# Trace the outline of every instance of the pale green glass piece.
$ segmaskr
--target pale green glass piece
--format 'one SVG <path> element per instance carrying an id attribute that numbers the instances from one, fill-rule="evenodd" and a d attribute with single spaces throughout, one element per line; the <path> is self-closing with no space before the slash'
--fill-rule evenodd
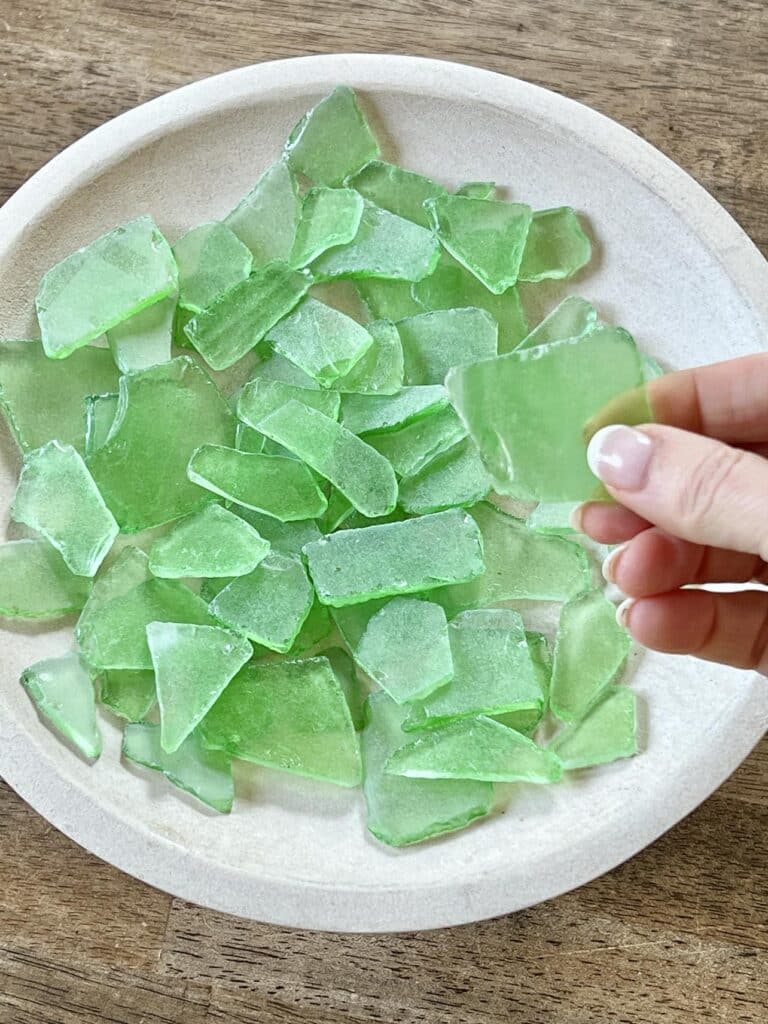
<path id="1" fill-rule="evenodd" d="M 150 551 L 149 569 L 154 576 L 168 579 L 195 578 L 237 577 L 252 572 L 270 550 L 270 543 L 263 539 L 253 527 L 238 516 L 216 504 L 211 504 L 201 511 L 178 522 L 170 532 L 155 541 Z"/>
<path id="2" fill-rule="evenodd" d="M 0 615 L 10 618 L 37 619 L 51 619 L 61 617 L 79 610 L 85 605 L 91 591 L 91 579 L 72 574 L 58 552 L 46 541 L 20 540 L 0 544 Z"/>
<path id="3" fill-rule="evenodd" d="M 611 762 L 621 758 L 631 757 L 638 752 L 636 713 L 637 698 L 634 692 L 625 686 L 607 687 L 604 697 L 581 720 L 566 727 L 562 730 L 548 748 L 561 759 L 566 770 L 573 770 Z"/>
<path id="4" fill-rule="evenodd" d="M 453 409 L 447 406 L 396 431 L 366 435 L 366 441 L 389 460 L 397 474 L 402 477 L 411 477 L 421 472 L 438 456 L 452 448 L 466 436 L 466 430 Z"/>
<path id="5" fill-rule="evenodd" d="M 421 418 L 446 407 L 449 401 L 445 388 L 441 385 L 406 387 L 394 395 L 345 395 L 342 401 L 342 424 L 354 434 L 362 434 L 397 430 Z"/>
<path id="6" fill-rule="evenodd" d="M 267 439 L 257 431 L 241 422 L 238 422 L 235 441 L 235 446 L 238 451 L 245 452 L 251 454 L 258 454 L 262 453 Z"/>
<path id="7" fill-rule="evenodd" d="M 402 388 L 404 379 L 404 362 L 403 349 L 397 329 L 394 324 L 386 320 L 379 320 L 366 324 L 366 329 L 373 339 L 373 344 L 356 363 L 349 372 L 338 378 L 332 385 L 334 390 L 342 393 L 394 395 Z"/>
<path id="8" fill-rule="evenodd" d="M 211 613 L 228 626 L 262 646 L 281 653 L 288 653 L 312 609 L 313 601 L 313 590 L 300 559 L 272 552 L 266 556 L 253 572 L 234 580 L 215 596 L 210 605 Z"/>
<path id="9" fill-rule="evenodd" d="M 18 444 L 24 452 L 35 449 L 50 440 L 57 439 L 63 444 L 71 444 L 82 452 L 85 445 L 83 417 L 84 402 L 87 396 L 117 391 L 118 373 L 109 350 L 90 347 L 83 348 L 73 353 L 65 363 L 48 359 L 39 341 L 9 340 L 0 342 L 0 404 Z"/>
<path id="10" fill-rule="evenodd" d="M 254 379 L 276 380 L 298 387 L 311 390 L 320 390 L 320 386 L 315 379 L 310 376 L 292 362 L 276 352 L 271 352 L 257 366 L 254 373 Z"/>
<path id="11" fill-rule="evenodd" d="M 534 732 L 541 721 L 548 703 L 552 668 L 552 655 L 547 638 L 541 633 L 526 630 L 526 639 L 535 675 L 544 696 L 544 702 L 540 707 L 515 711 L 505 714 L 494 716 L 497 721 L 510 728 L 529 736 Z"/>
<path id="12" fill-rule="evenodd" d="M 489 199 L 493 198 L 496 187 L 496 183 L 492 181 L 471 181 L 462 184 L 455 191 L 455 195 L 476 199 Z"/>
<path id="13" fill-rule="evenodd" d="M 90 395 L 85 398 L 85 440 L 84 453 L 87 459 L 107 441 L 119 407 L 119 393 L 109 393 L 98 395 Z"/>
<path id="14" fill-rule="evenodd" d="M 522 306 L 517 288 L 509 288 L 501 295 L 495 295 L 447 253 L 443 252 L 435 270 L 429 277 L 412 285 L 411 290 L 414 299 L 419 305 L 420 310 L 433 310 L 472 307 L 484 309 L 491 315 L 498 325 L 498 352 L 503 353 L 513 350 L 530 331 Z"/>
<path id="15" fill-rule="evenodd" d="M 488 717 L 481 716 L 450 723 L 421 737 L 396 751 L 388 761 L 385 770 L 389 774 L 410 778 L 443 779 L 467 779 L 491 782 L 524 782 L 542 784 L 554 783 L 562 777 L 563 766 L 559 758 L 550 750 L 540 748 L 529 738 Z"/>
<path id="16" fill-rule="evenodd" d="M 291 265 L 298 268 L 306 267 L 331 247 L 351 243 L 358 231 L 363 210 L 363 201 L 361 195 L 349 188 L 313 188 L 304 197 L 299 222 L 290 258 Z"/>
<path id="17" fill-rule="evenodd" d="M 562 609 L 555 647 L 550 693 L 550 705 L 554 714 L 563 721 L 570 722 L 581 718 L 600 695 L 614 680 L 625 661 L 631 646 L 631 640 L 628 634 L 616 621 L 614 605 L 599 590 L 589 590 L 568 601 Z"/>
<path id="18" fill-rule="evenodd" d="M 597 312 L 590 302 L 578 296 L 568 296 L 553 309 L 517 346 L 517 350 L 527 349 L 561 340 L 580 337 L 595 329 L 598 325 Z"/>
<path id="19" fill-rule="evenodd" d="M 305 272 L 292 270 L 287 263 L 271 262 L 255 271 L 251 276 L 235 285 L 212 302 L 210 306 L 192 318 L 183 329 L 194 347 L 214 371 L 227 369 L 253 349 L 277 323 L 294 309 L 307 292 L 312 282 L 310 275 Z"/>
<path id="20" fill-rule="evenodd" d="M 76 628 L 76 637 L 83 655 L 90 664 L 99 669 L 120 670 L 151 670 L 153 666 L 146 637 L 146 626 L 154 621 L 215 625 L 206 604 L 186 586 L 176 581 L 155 579 L 151 576 L 147 556 L 136 547 L 127 547 L 118 557 L 112 566 L 95 583 L 90 597 L 82 612 Z"/>
<path id="21" fill-rule="evenodd" d="M 337 490 L 333 488 L 328 500 L 328 507 L 321 520 L 322 532 L 326 534 L 333 532 L 348 520 L 355 510 L 353 505 Z"/>
<path id="22" fill-rule="evenodd" d="M 379 154 L 378 144 L 359 106 L 354 91 L 346 85 L 339 85 L 303 116 L 291 132 L 285 146 L 286 155 L 292 169 L 304 175 L 317 185 L 337 186 Z"/>
<path id="23" fill-rule="evenodd" d="M 366 202 L 357 234 L 351 243 L 327 251 L 312 263 L 311 271 L 317 280 L 329 280 L 337 278 L 380 278 L 414 282 L 422 280 L 434 271 L 440 254 L 439 244 L 431 231 L 412 222 Z"/>
<path id="24" fill-rule="evenodd" d="M 372 616 L 353 653 L 355 659 L 365 672 L 387 692 L 397 703 L 405 703 L 423 699 L 450 680 L 453 675 L 453 664 L 449 640 L 447 619 L 442 608 L 432 603 L 412 598 L 393 598 Z"/>
<path id="25" fill-rule="evenodd" d="M 329 638 L 333 630 L 333 623 L 327 608 L 315 599 L 307 616 L 290 648 L 289 654 L 293 657 L 297 657 L 317 647 Z"/>
<path id="26" fill-rule="evenodd" d="M 81 456 L 73 447 L 53 441 L 25 456 L 10 515 L 16 522 L 23 523 L 43 536 L 60 553 L 71 572 L 80 576 L 93 577 L 112 546 L 119 532 L 117 523 L 105 504 Z"/>
<path id="27" fill-rule="evenodd" d="M 653 357 L 645 353 L 641 353 L 641 358 L 643 378 L 646 383 L 654 379 L 664 376 L 666 372 L 659 362 Z"/>
<path id="28" fill-rule="evenodd" d="M 579 507 L 579 503 L 567 502 L 560 503 L 540 503 L 528 516 L 525 522 L 527 527 L 542 533 L 571 534 L 576 532 L 571 524 L 571 517 L 574 511 Z"/>
<path id="29" fill-rule="evenodd" d="M 446 195 L 425 203 L 439 238 L 445 248 L 493 294 L 500 294 L 516 284 L 532 216 L 530 206 L 498 200 L 473 199 L 465 196 Z"/>
<path id="30" fill-rule="evenodd" d="M 206 749 L 197 733 L 191 733 L 174 753 L 167 753 L 160 743 L 160 726 L 142 723 L 126 725 L 123 733 L 122 750 L 123 757 L 144 767 L 161 772 L 175 786 L 190 794 L 221 813 L 230 813 L 234 799 L 234 784 L 229 756 L 220 751 Z"/>
<path id="31" fill-rule="evenodd" d="M 260 422 L 259 428 L 268 437 L 287 448 L 323 477 L 328 480 L 364 515 L 371 517 L 387 514 L 394 509 L 397 499 L 397 483 L 394 472 L 385 458 L 346 428 L 314 409 L 291 401 Z M 311 512 L 299 518 L 306 518 L 320 513 Z"/>
<path id="32" fill-rule="evenodd" d="M 470 438 L 465 438 L 449 450 L 439 455 L 423 469 L 415 475 L 401 479 L 398 499 L 400 507 L 409 514 L 420 515 L 458 506 L 469 507 L 487 497 L 492 488 L 491 480 L 484 466 L 476 447 Z"/>
<path id="33" fill-rule="evenodd" d="M 300 214 L 301 202 L 292 172 L 285 160 L 281 159 L 267 169 L 253 187 L 224 219 L 224 223 L 252 251 L 254 268 L 259 268 L 275 260 L 288 260 L 291 251 Z"/>
<path id="34" fill-rule="evenodd" d="M 642 371 L 638 352 L 632 337 L 620 328 L 601 328 L 579 338 L 509 354 L 451 370 L 445 380 L 451 400 L 482 455 L 497 491 L 549 502 L 588 500 L 598 485 L 586 462 L 584 424 L 614 396 L 642 385 Z"/>
<path id="35" fill-rule="evenodd" d="M 373 339 L 366 329 L 345 314 L 308 296 L 295 311 L 271 328 L 266 334 L 267 340 L 279 354 L 288 359 L 323 386 L 328 387 L 338 378 L 349 372 L 373 343 Z"/>
<path id="36" fill-rule="evenodd" d="M 40 713 L 62 735 L 71 742 L 89 759 L 97 759 L 102 751 L 102 741 L 96 718 L 94 679 L 92 672 L 77 653 L 71 653 L 62 657 L 49 659 L 39 662 L 24 670 L 20 680 Z"/>
<path id="37" fill-rule="evenodd" d="M 230 684 L 208 714 L 201 727 L 204 742 L 211 747 L 224 750 L 233 757 L 276 769 L 349 787 L 360 785 L 361 769 L 359 745 L 343 690 L 327 658 L 317 657 L 310 659 L 252 663 L 244 668 Z"/>
<path id="38" fill-rule="evenodd" d="M 177 285 L 177 269 L 169 245 L 150 216 L 141 216 L 118 227 L 71 254 L 48 271 L 41 281 L 36 298 L 36 308 L 45 353 L 52 358 L 64 358 L 141 310 L 176 291 Z"/>
<path id="39" fill-rule="evenodd" d="M 236 420 L 213 382 L 191 358 L 183 356 L 164 364 L 121 378 L 118 410 L 107 442 L 88 457 L 87 465 L 106 503 L 123 532 L 133 533 L 162 524 L 199 510 L 211 501 L 211 497 L 188 480 L 186 471 L 192 453 L 202 444 L 229 445 L 234 441 Z"/>
<path id="40" fill-rule="evenodd" d="M 300 556 L 305 545 L 321 538 L 322 532 L 314 519 L 283 522 L 269 515 L 237 506 L 233 511 L 256 529 L 263 538 L 270 542 L 272 551 L 287 555 L 295 555 Z"/>
<path id="41" fill-rule="evenodd" d="M 385 597 L 343 607 L 331 607 L 331 614 L 341 636 L 350 650 L 356 649 L 372 617 L 389 603 L 391 598 Z"/>
<path id="42" fill-rule="evenodd" d="M 563 279 L 571 276 L 588 263 L 591 257 L 591 243 L 584 231 L 574 210 L 568 206 L 535 212 L 531 221 L 519 271 L 519 279 L 523 281 L 536 282 L 546 279 Z"/>
<path id="43" fill-rule="evenodd" d="M 353 530 L 340 531 L 305 546 L 304 552 L 318 597 L 323 603 L 337 607 L 364 602 L 374 598 L 427 591 L 445 584 L 466 581 L 482 574 L 485 568 L 480 532 L 474 520 L 464 510 L 454 509 L 416 519 Z"/>
<path id="44" fill-rule="evenodd" d="M 157 699 L 154 672 L 149 670 L 125 671 L 106 671 L 101 679 L 100 696 L 101 702 L 118 716 L 134 723 L 143 721 L 147 716 L 155 704 Z"/>
<path id="45" fill-rule="evenodd" d="M 446 190 L 440 185 L 426 177 L 393 164 L 378 160 L 373 160 L 368 163 L 356 174 L 347 179 L 347 184 L 376 206 L 416 223 L 426 228 L 431 228 L 430 219 L 423 205 L 425 200 L 446 194 Z"/>
<path id="46" fill-rule="evenodd" d="M 401 728 L 408 708 L 397 705 L 386 693 L 371 694 L 366 703 L 365 715 L 366 721 L 361 737 L 363 764 L 363 790 L 367 808 L 367 827 L 372 834 L 388 845 L 401 847 L 464 827 L 473 820 L 488 813 L 493 803 L 493 786 L 489 783 L 472 781 L 408 779 L 385 773 L 386 762 L 408 741 Z"/>
<path id="47" fill-rule="evenodd" d="M 288 402 L 294 400 L 318 410 L 331 419 L 338 419 L 340 408 L 340 396 L 334 391 L 308 389 L 299 387 L 277 380 L 257 378 L 244 385 L 237 404 L 237 414 L 240 419 L 254 429 L 258 431 L 260 422 L 268 415 Z"/>
<path id="48" fill-rule="evenodd" d="M 270 515 L 284 522 L 312 518 L 320 515 L 327 509 L 327 500 L 307 466 L 295 459 L 274 455 L 244 453 L 231 448 L 211 445 L 204 445 L 193 453 L 188 466 L 189 479 L 203 488 L 249 509 Z M 299 403 L 291 402 L 288 406 L 299 406 Z"/>
<path id="49" fill-rule="evenodd" d="M 207 222 L 189 230 L 172 246 L 179 273 L 179 306 L 196 314 L 208 307 L 219 295 L 249 276 L 253 263 L 252 252 L 225 223 Z"/>
<path id="50" fill-rule="evenodd" d="M 404 355 L 405 383 L 409 385 L 426 385 L 443 384 L 448 369 L 497 355 L 498 326 L 486 310 L 475 308 L 459 308 L 428 312 L 399 321 L 397 327 L 402 342 Z"/>
<path id="51" fill-rule="evenodd" d="M 157 302 L 118 324 L 107 333 L 107 339 L 115 362 L 121 373 L 140 371 L 167 361 L 171 359 L 172 336 L 177 300 L 174 295 Z"/>
<path id="52" fill-rule="evenodd" d="M 354 281 L 359 296 L 372 317 L 396 321 L 423 312 L 423 308 L 412 296 L 411 289 L 417 287 L 406 280 L 390 280 L 378 278 L 367 278 Z"/>
<path id="53" fill-rule="evenodd" d="M 323 657 L 327 658 L 342 689 L 347 703 L 355 730 L 359 732 L 364 727 L 364 707 L 367 691 L 358 678 L 354 663 L 346 651 L 339 647 L 333 647 L 322 651 Z"/>

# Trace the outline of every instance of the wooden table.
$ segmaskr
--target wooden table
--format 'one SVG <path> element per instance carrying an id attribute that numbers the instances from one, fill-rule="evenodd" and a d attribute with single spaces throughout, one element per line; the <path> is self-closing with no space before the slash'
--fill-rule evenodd
<path id="1" fill-rule="evenodd" d="M 768 1020 L 768 744 L 765 740 L 729 782 L 684 822 L 629 863 L 575 893 L 507 918 L 440 932 L 384 937 L 320 935 L 252 924 L 188 905 L 139 883 L 94 858 L 63 837 L 0 783 L 0 1024 L 328 1024 L 345 1021 L 445 1024 L 686 1024 L 720 1020 L 756 1024 Z M 100 122 L 171 88 L 229 68 L 274 57 L 336 51 L 408 52 L 469 62 L 529 79 L 589 103 L 643 135 L 697 177 L 727 207 L 768 255 L 768 10 L 764 0 L 570 0 L 369 0 L 0 0 L 0 201 L 6 198 L 47 159 Z"/>

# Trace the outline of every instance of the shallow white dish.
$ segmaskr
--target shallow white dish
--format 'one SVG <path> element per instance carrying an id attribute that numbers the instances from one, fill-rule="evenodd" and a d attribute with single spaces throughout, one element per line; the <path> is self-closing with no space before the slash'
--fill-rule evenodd
<path id="1" fill-rule="evenodd" d="M 466 66 L 399 56 L 342 55 L 301 58 L 248 67 L 196 83 L 144 105 L 93 131 L 42 169 L 0 211 L 0 336 L 36 336 L 31 310 L 38 277 L 54 261 L 122 220 L 150 211 L 172 240 L 190 225 L 225 214 L 277 153 L 290 127 L 309 106 L 340 81 L 358 88 L 389 157 L 451 185 L 474 179 L 494 179 L 537 208 L 568 203 L 587 214 L 600 247 L 588 276 L 568 286 L 595 301 L 603 317 L 629 327 L 644 348 L 675 368 L 760 350 L 768 336 L 768 265 L 732 218 L 684 172 L 631 132 L 584 106 L 521 81 Z M 639 851 L 694 808 L 733 771 L 766 729 L 768 688 L 760 676 L 687 660 L 645 654 L 631 680 L 644 700 L 644 754 L 551 787 L 520 787 L 504 811 L 459 834 L 399 852 L 386 849 L 365 833 L 361 794 L 254 769 L 240 773 L 236 809 L 230 817 L 207 815 L 152 773 L 140 774 L 119 765 L 119 728 L 104 720 L 105 753 L 89 768 L 42 725 L 17 680 L 25 665 L 68 648 L 72 627 L 45 630 L 18 625 L 0 633 L 0 775 L 41 814 L 85 848 L 150 884 L 204 905 L 268 922 L 318 929 L 376 931 L 427 928 L 466 922 L 519 909 L 581 885 Z M 14 445 L 5 432 L 0 437 L 0 509 L 5 523 L 18 467 Z"/>

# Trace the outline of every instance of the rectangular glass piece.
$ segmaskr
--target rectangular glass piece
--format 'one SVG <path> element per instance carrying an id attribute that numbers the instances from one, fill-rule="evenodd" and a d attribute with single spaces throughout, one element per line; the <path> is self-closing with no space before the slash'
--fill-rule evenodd
<path id="1" fill-rule="evenodd" d="M 407 387 L 392 395 L 345 395 L 342 402 L 342 422 L 347 429 L 355 434 L 362 434 L 395 430 L 446 407 L 449 401 L 445 388 L 441 385 Z"/>
<path id="2" fill-rule="evenodd" d="M 331 419 L 338 419 L 340 408 L 340 397 L 335 391 L 307 389 L 288 384 L 281 381 L 262 378 L 256 378 L 245 385 L 240 394 L 237 405 L 237 414 L 240 419 L 254 429 L 258 431 L 260 421 L 289 401 L 294 400 L 319 411 Z"/>
<path id="3" fill-rule="evenodd" d="M 108 707 L 114 714 L 130 722 L 135 723 L 143 721 L 156 703 L 155 673 L 151 670 L 135 671 L 106 671 L 101 678 L 100 695 L 101 703 Z"/>
<path id="4" fill-rule="evenodd" d="M 170 360 L 171 354 L 173 324 L 177 302 L 176 296 L 172 295 L 146 308 L 118 324 L 107 333 L 107 339 L 116 364 L 121 373 L 135 372 Z"/>
<path id="5" fill-rule="evenodd" d="M 305 546 L 304 552 L 318 596 L 323 603 L 338 607 L 359 603 L 378 597 L 427 591 L 444 584 L 462 582 L 481 575 L 485 568 L 480 532 L 474 520 L 464 511 L 455 509 L 415 519 L 361 529 L 340 531 Z"/>
<path id="6" fill-rule="evenodd" d="M 356 174 L 347 179 L 346 183 L 375 205 L 392 213 L 412 221 L 426 228 L 431 228 L 431 222 L 423 204 L 427 199 L 446 194 L 446 190 L 440 185 L 426 177 L 393 164 L 378 160 L 373 160 L 368 163 Z"/>
<path id="7" fill-rule="evenodd" d="M 563 279 L 571 276 L 588 263 L 591 257 L 591 242 L 582 227 L 575 211 L 570 206 L 538 211 L 533 214 L 519 272 L 519 279 L 523 281 L 536 282 L 546 279 Z"/>
<path id="8" fill-rule="evenodd" d="M 254 269 L 263 267 L 272 261 L 289 259 L 300 214 L 301 202 L 295 180 L 289 165 L 284 159 L 280 159 L 264 172 L 253 187 L 224 219 L 224 223 L 252 252 Z"/>
<path id="9" fill-rule="evenodd" d="M 61 657 L 47 659 L 27 668 L 21 676 L 21 682 L 43 717 L 63 736 L 67 739 L 88 759 L 97 759 L 102 751 L 102 741 L 96 718 L 94 683 L 94 674 L 76 652 Z"/>
<path id="10" fill-rule="evenodd" d="M 458 506 L 469 507 L 487 497 L 492 488 L 491 480 L 484 466 L 476 447 L 470 438 L 465 438 L 452 448 L 438 456 L 417 474 L 401 479 L 398 502 L 401 508 L 409 514 L 420 515 Z"/>
<path id="11" fill-rule="evenodd" d="M 397 474 L 402 477 L 413 476 L 426 468 L 438 455 L 452 448 L 466 436 L 466 430 L 453 409 L 447 406 L 396 431 L 366 434 L 366 441 L 389 460 Z"/>
<path id="12" fill-rule="evenodd" d="M 387 319 L 395 322 L 406 317 L 423 312 L 423 306 L 416 302 L 411 293 L 412 286 L 410 282 L 403 280 L 390 280 L 378 278 L 356 279 L 354 285 L 361 300 L 372 317 Z"/>
<path id="13" fill-rule="evenodd" d="M 638 752 L 636 694 L 626 686 L 612 686 L 607 688 L 602 698 L 582 719 L 562 729 L 548 748 L 561 759 L 566 770 L 573 770 L 611 762 L 620 758 L 630 757 Z"/>
<path id="14" fill-rule="evenodd" d="M 437 310 L 404 319 L 396 324 L 402 342 L 404 355 L 405 383 L 409 385 L 443 384 L 449 368 L 496 356 L 498 343 L 498 326 L 486 310 L 475 308 L 459 308 L 447 310 Z"/>
<path id="15" fill-rule="evenodd" d="M 570 338 L 578 338 L 598 327 L 597 313 L 593 305 L 586 300 L 577 296 L 568 296 L 557 306 L 517 345 L 517 350 L 526 349 Z"/>
<path id="16" fill-rule="evenodd" d="M 201 224 L 187 231 L 175 244 L 172 251 L 178 267 L 179 277 L 179 306 L 196 314 L 208 307 L 219 295 L 249 276 L 253 263 L 253 256 L 250 250 L 229 227 L 222 223 L 213 221 Z"/>
<path id="17" fill-rule="evenodd" d="M 90 579 L 72 574 L 58 552 L 46 541 L 20 540 L 0 544 L 0 615 L 10 618 L 39 619 L 52 619 L 64 616 L 81 609 L 88 599 L 91 589 Z"/>
<path id="18" fill-rule="evenodd" d="M 119 402 L 118 392 L 99 395 L 93 395 L 85 397 L 85 440 L 84 453 L 87 459 L 106 442 L 117 413 Z"/>
<path id="19" fill-rule="evenodd" d="M 298 268 L 306 267 L 327 250 L 335 246 L 350 243 L 357 234 L 363 210 L 363 199 L 357 192 L 348 188 L 329 189 L 323 187 L 310 189 L 305 196 L 302 205 L 300 218 L 290 257 L 291 265 Z"/>
<path id="20" fill-rule="evenodd" d="M 404 362 L 403 349 L 397 329 L 394 324 L 387 320 L 378 320 L 366 324 L 366 329 L 373 339 L 373 344 L 354 365 L 350 371 L 337 379 L 333 384 L 333 389 L 341 393 L 373 394 L 388 395 L 395 394 L 403 387 L 404 373 Z"/>
<path id="21" fill-rule="evenodd" d="M 254 528 L 237 515 L 217 504 L 210 504 L 200 512 L 178 521 L 169 532 L 155 540 L 150 550 L 150 570 L 154 576 L 162 578 L 203 578 L 236 577 L 252 572 L 270 550 L 270 543 L 262 538 Z"/>

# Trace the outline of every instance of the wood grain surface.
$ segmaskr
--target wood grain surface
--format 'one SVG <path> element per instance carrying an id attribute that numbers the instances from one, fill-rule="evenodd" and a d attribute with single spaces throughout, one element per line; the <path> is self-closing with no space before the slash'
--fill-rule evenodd
<path id="1" fill-rule="evenodd" d="M 338 1024 L 343 1021 L 412 1024 L 684 1024 L 721 1021 L 760 1024 L 768 1019 L 768 744 L 765 740 L 729 782 L 684 822 L 627 864 L 579 891 L 507 918 L 444 931 L 396 936 L 320 935 L 247 923 L 174 900 L 95 859 L 50 827 L 0 782 L 0 1024 Z M 45 161 L 100 122 L 169 89 L 234 66 L 283 56 L 332 51 L 408 52 L 472 63 L 525 78 L 589 103 L 643 135 L 689 171 L 729 209 L 768 255 L 768 8 L 764 0 L 571 0 L 94 0 L 0 0 L 0 201 L 6 198 Z"/>

